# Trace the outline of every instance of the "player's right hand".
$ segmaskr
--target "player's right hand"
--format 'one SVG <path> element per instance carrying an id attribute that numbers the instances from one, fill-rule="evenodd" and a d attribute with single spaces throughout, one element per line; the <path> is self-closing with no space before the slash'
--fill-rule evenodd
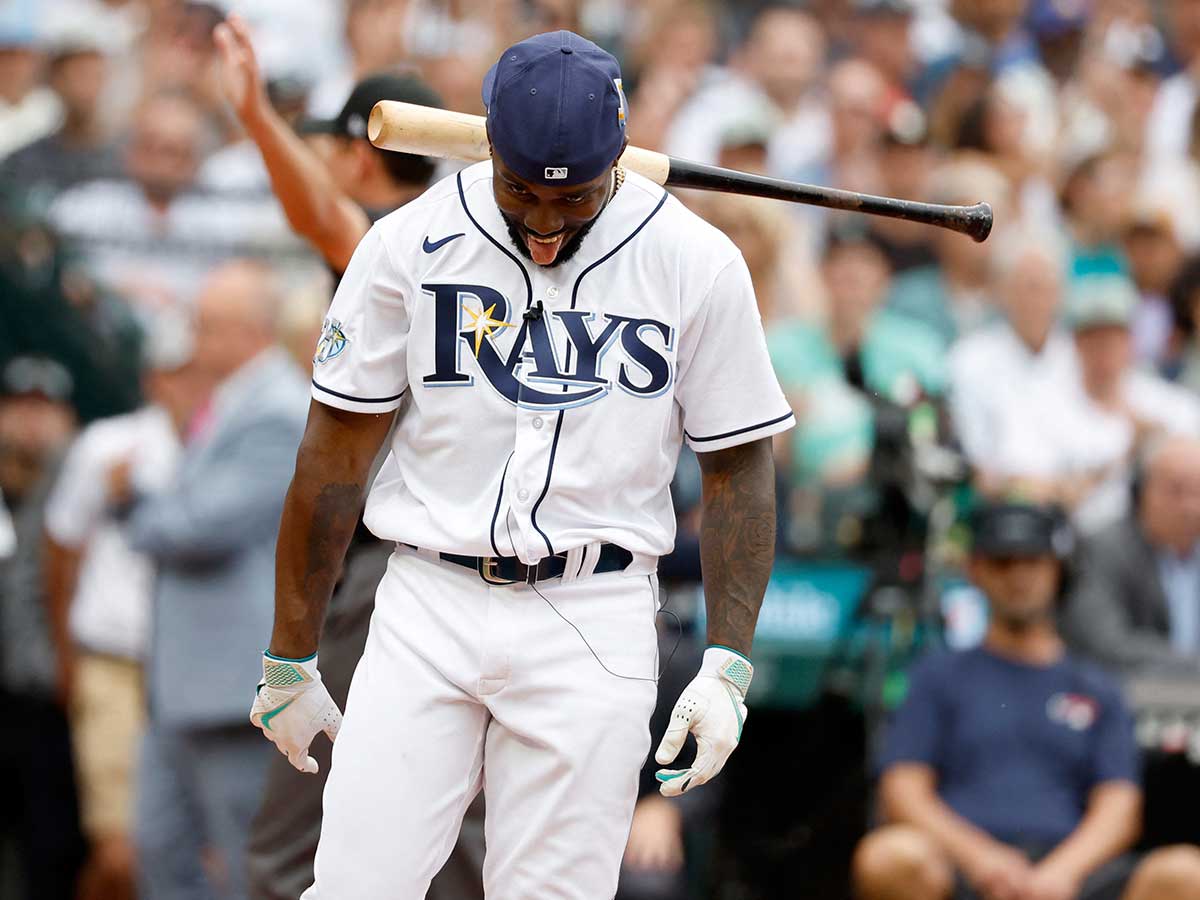
<path id="1" fill-rule="evenodd" d="M 311 742 L 318 732 L 324 731 L 331 741 L 335 739 L 341 724 L 341 714 L 324 685 L 317 667 L 317 655 L 303 660 L 282 659 L 265 653 L 263 659 L 263 678 L 260 682 L 250 715 L 251 722 L 265 734 L 299 771 L 314 774 L 318 771 L 318 763 L 307 753 Z"/>

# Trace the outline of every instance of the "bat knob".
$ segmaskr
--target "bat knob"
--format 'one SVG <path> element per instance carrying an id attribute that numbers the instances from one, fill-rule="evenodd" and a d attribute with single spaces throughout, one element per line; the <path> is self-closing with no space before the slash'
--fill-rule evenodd
<path id="1" fill-rule="evenodd" d="M 985 202 L 981 202 L 965 210 L 965 226 L 962 231 L 977 242 L 983 242 L 989 235 L 993 226 L 993 211 L 991 205 Z"/>

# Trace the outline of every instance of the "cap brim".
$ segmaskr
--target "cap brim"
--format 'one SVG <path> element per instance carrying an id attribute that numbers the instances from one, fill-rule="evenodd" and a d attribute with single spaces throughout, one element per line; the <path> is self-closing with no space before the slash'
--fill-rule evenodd
<path id="1" fill-rule="evenodd" d="M 301 135 L 309 135 L 324 134 L 339 135 L 344 134 L 336 119 L 325 119 L 303 118 L 295 125 L 295 131 Z"/>
<path id="2" fill-rule="evenodd" d="M 1099 315 L 1097 316 L 1087 317 L 1071 321 L 1070 326 L 1071 330 L 1076 332 L 1102 328 L 1113 328 L 1132 329 L 1131 319 L 1114 316 Z"/>
<path id="3" fill-rule="evenodd" d="M 1022 541 L 1000 540 L 984 540 L 975 544 L 973 552 L 979 556 L 995 558 L 1035 558 L 1054 554 L 1053 547 L 1046 546 L 1041 542 L 1036 540 Z"/>

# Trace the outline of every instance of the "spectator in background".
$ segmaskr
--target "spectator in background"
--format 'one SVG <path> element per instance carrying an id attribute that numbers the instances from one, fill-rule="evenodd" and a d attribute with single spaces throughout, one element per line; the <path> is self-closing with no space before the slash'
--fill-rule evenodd
<path id="1" fill-rule="evenodd" d="M 140 760 L 135 824 L 140 892 L 149 897 L 193 898 L 217 896 L 238 900 L 247 896 L 245 851 L 248 829 L 259 802 L 270 754 L 246 719 L 244 685 L 258 679 L 258 657 L 271 629 L 274 585 L 274 548 L 279 517 L 304 425 L 308 393 L 305 379 L 274 341 L 279 294 L 271 272 L 260 263 L 238 259 L 215 270 L 203 284 L 196 319 L 194 365 L 216 385 L 212 399 L 191 418 L 176 479 L 164 490 L 146 494 L 128 464 L 115 466 L 109 478 L 110 502 L 125 510 L 130 547 L 157 566 L 148 672 L 149 720 Z M 220 870 L 205 869 L 215 850 Z"/>
<path id="2" fill-rule="evenodd" d="M 1184 250 L 1169 199 L 1163 197 L 1162 201 L 1143 195 L 1135 199 L 1123 233 L 1123 247 L 1139 297 L 1132 324 L 1135 357 L 1139 363 L 1161 369 L 1170 364 L 1172 352 L 1171 341 L 1174 324 L 1169 292 L 1184 263 Z"/>
<path id="3" fill-rule="evenodd" d="M 143 95 L 153 92 L 168 93 L 186 97 L 212 127 L 218 127 L 227 121 L 219 116 L 222 104 L 215 68 L 215 50 L 212 38 L 213 27 L 224 17 L 223 0 L 184 0 L 151 8 L 136 58 L 140 65 L 140 81 Z M 218 139 L 222 141 L 227 135 L 221 134 Z"/>
<path id="4" fill-rule="evenodd" d="M 39 199 L 43 205 L 59 192 L 81 181 L 115 177 L 120 169 L 117 150 L 102 118 L 100 100 L 107 86 L 109 64 L 102 32 L 97 29 L 97 22 L 86 17 L 86 8 L 74 12 L 83 19 L 72 19 L 54 34 L 46 50 L 46 83 L 58 98 L 62 111 L 61 124 L 52 132 L 15 151 L 0 163 L 0 180 L 17 190 L 44 192 L 47 196 Z"/>
<path id="5" fill-rule="evenodd" d="M 1180 65 L 1180 71 L 1161 83 L 1146 125 L 1146 151 L 1153 165 L 1170 162 L 1187 156 L 1191 137 L 1190 124 L 1197 105 L 1196 65 L 1200 63 L 1200 6 L 1192 0 L 1168 0 L 1163 5 L 1166 12 L 1171 48 Z"/>
<path id="6" fill-rule="evenodd" d="M 1200 300 L 1200 256 L 1193 256 L 1185 262 L 1170 288 L 1170 299 L 1174 329 L 1173 340 L 1177 349 L 1177 358 L 1172 366 L 1177 383 L 1200 395 Z"/>
<path id="7" fill-rule="evenodd" d="M 7 859 L 16 858 L 19 896 L 49 900 L 76 900 L 75 882 L 84 850 L 79 824 L 70 742 L 65 715 L 55 696 L 55 659 L 45 612 L 42 572 L 42 525 L 46 496 L 60 457 L 74 433 L 70 375 L 61 365 L 47 358 L 21 357 L 11 360 L 0 374 L 0 503 L 11 526 L 6 547 L 0 550 L 0 710 L 5 722 L 5 738 L 0 744 L 0 776 L 8 786 L 0 800 L 0 847 Z"/>
<path id="8" fill-rule="evenodd" d="M 40 83 L 40 71 L 43 60 L 38 47 L 32 8 L 19 3 L 13 3 L 0 12 L 0 158 L 50 133 L 58 125 L 60 114 L 59 102 L 52 89 Z"/>
<path id="9" fill-rule="evenodd" d="M 778 446 L 778 478 L 789 489 L 787 540 L 794 550 L 812 550 L 833 538 L 843 551 L 850 541 L 833 526 L 851 504 L 874 502 L 863 491 L 878 486 L 866 484 L 876 445 L 876 413 L 882 405 L 908 411 L 925 396 L 942 394 L 945 345 L 926 325 L 881 308 L 889 286 L 890 271 L 885 257 L 874 243 L 862 237 L 834 238 L 827 245 L 822 272 L 829 294 L 828 321 L 821 325 L 801 319 L 786 320 L 768 331 L 768 345 L 776 373 L 803 427 Z"/>
<path id="10" fill-rule="evenodd" d="M 1064 319 L 1073 332 L 1082 393 L 1075 440 L 1079 468 L 1098 467 L 1101 473 L 1091 490 L 1079 497 L 1073 516 L 1080 529 L 1090 533 L 1123 517 L 1128 505 L 1129 462 L 1156 436 L 1171 434 L 1200 437 L 1200 398 L 1152 373 L 1135 368 L 1132 328 L 1138 300 L 1133 286 L 1120 275 L 1094 275 L 1075 279 L 1067 300 Z"/>
<path id="11" fill-rule="evenodd" d="M 997 317 L 991 296 L 995 275 L 991 262 L 1000 238 L 998 234 L 980 244 L 966 236 L 943 229 L 935 229 L 931 237 L 936 258 L 936 264 L 916 267 L 899 274 L 894 281 L 886 304 L 891 310 L 923 322 L 948 343 L 967 335 Z M 934 173 L 931 186 L 931 199 L 935 202 L 953 204 L 972 204 L 985 196 L 992 205 L 997 221 L 1003 222 L 1009 210 L 1010 185 L 997 170 L 977 160 L 952 162 Z"/>
<path id="12" fill-rule="evenodd" d="M 667 135 L 678 112 L 697 91 L 704 90 L 729 77 L 728 72 L 715 63 L 718 38 L 715 8 L 702 0 L 686 0 L 659 5 L 647 14 L 648 21 L 641 35 L 634 32 L 629 36 L 635 38 L 623 61 L 623 69 L 636 74 L 636 89 L 630 97 L 633 112 L 628 121 L 630 144 L 651 149 L 662 149 Z M 755 105 L 754 111 L 769 109 L 769 104 L 761 103 Z"/>
<path id="13" fill-rule="evenodd" d="M 1005 318 L 964 337 L 953 346 L 949 361 L 951 411 L 964 452 L 985 483 L 1003 483 L 1007 478 L 1038 473 L 1054 475 L 1058 461 L 1055 449 L 1066 436 L 1059 433 L 1060 417 L 1038 417 L 1047 410 L 1030 402 L 1041 396 L 1064 399 L 1076 384 L 1076 365 L 1071 340 L 1057 326 L 1066 249 L 1052 232 L 1007 232 L 991 238 L 998 243 L 992 278 L 998 305 Z"/>
<path id="14" fill-rule="evenodd" d="M 1083 544 L 1079 578 L 1064 616 L 1064 632 L 1073 650 L 1125 676 L 1157 672 L 1200 675 L 1200 442 L 1194 438 L 1168 438 L 1149 450 L 1135 484 L 1136 501 L 1132 512 Z"/>
<path id="15" fill-rule="evenodd" d="M 126 178 L 82 183 L 60 195 L 50 209 L 50 220 L 60 234 L 82 254 L 87 271 L 102 285 L 124 296 L 147 326 L 159 310 L 190 307 L 198 286 L 212 266 L 235 255 L 296 256 L 300 247 L 289 234 L 278 207 L 257 197 L 213 196 L 194 190 L 198 166 L 212 140 L 211 126 L 199 107 L 183 94 L 156 93 L 143 103 L 136 113 L 123 161 Z"/>
<path id="16" fill-rule="evenodd" d="M 796 317 L 815 318 L 821 316 L 825 306 L 825 291 L 818 272 L 793 250 L 802 241 L 799 227 L 780 205 L 762 199 L 724 193 L 711 193 L 691 196 L 687 200 L 692 209 L 728 236 L 741 252 L 749 270 L 764 327 L 767 331 Z"/>
<path id="17" fill-rule="evenodd" d="M 1056 197 L 1046 172 L 1046 159 L 1029 135 L 1029 116 L 1019 86 L 1010 81 L 993 81 L 982 95 L 967 108 L 959 125 L 955 146 L 962 155 L 981 159 L 1002 173 L 1011 186 L 1013 194 L 1013 208 L 1010 215 L 1024 222 L 1035 223 L 1044 228 L 1058 227 L 1061 218 Z"/>
<path id="18" fill-rule="evenodd" d="M 830 69 L 828 80 L 828 99 L 831 128 L 831 144 L 828 158 L 824 161 L 820 181 L 847 189 L 875 193 L 881 193 L 883 173 L 880 164 L 880 143 L 887 86 L 879 72 L 868 62 L 854 57 L 839 62 Z M 836 219 L 836 213 L 825 213 Z"/>
<path id="19" fill-rule="evenodd" d="M 832 236 L 827 243 L 822 268 L 823 279 L 829 293 L 828 318 L 824 328 L 793 319 L 767 331 L 772 357 L 782 383 L 798 387 L 812 382 L 816 370 L 834 369 L 854 388 L 906 406 L 920 394 L 940 395 L 944 387 L 943 362 L 946 348 L 936 333 L 923 324 L 886 309 L 882 303 L 889 292 L 891 272 L 887 259 L 874 242 L 863 236 Z"/>
<path id="20" fill-rule="evenodd" d="M 914 19 L 913 0 L 853 0 L 850 39 L 858 55 L 875 68 L 885 81 L 887 106 L 892 106 L 899 100 L 910 99 L 911 83 L 919 68 L 910 37 L 910 33 Z"/>
<path id="21" fill-rule="evenodd" d="M 138 365 L 141 331 L 126 304 L 116 296 L 100 290 L 75 267 L 64 247 L 46 224 L 11 197 L 0 197 L 0 323 L 0 361 L 31 354 L 50 356 L 68 368 L 74 384 L 72 402 L 83 420 L 128 411 L 137 405 L 139 392 Z"/>
<path id="22" fill-rule="evenodd" d="M 356 84 L 370 74 L 391 68 L 402 62 L 406 55 L 408 4 L 399 0 L 346 0 L 345 5 L 345 45 L 349 55 L 345 65 L 315 86 L 309 97 L 308 114 L 321 118 L 330 118 L 334 116 Z"/>
<path id="23" fill-rule="evenodd" d="M 331 292 L 328 276 L 323 274 L 288 294 L 282 307 L 277 325 L 279 343 L 302 373 L 311 373 L 313 367 L 314 349 L 318 344 L 329 305 Z"/>
<path id="24" fill-rule="evenodd" d="M 807 13 L 791 7 L 768 7 L 757 16 L 746 40 L 734 53 L 728 77 L 713 81 L 691 96 L 679 111 L 666 136 L 664 150 L 670 154 L 708 163 L 716 161 L 721 135 L 730 121 L 738 119 L 749 106 L 769 103 L 780 120 L 769 147 L 769 174 L 803 180 L 827 154 L 831 137 L 829 119 L 817 84 L 825 61 L 826 43 L 820 24 Z"/>
<path id="25" fill-rule="evenodd" d="M 935 170 L 936 154 L 930 146 L 925 116 L 917 106 L 909 100 L 901 99 L 878 112 L 883 123 L 878 158 L 882 179 L 880 192 L 888 196 L 917 200 L 927 200 L 931 185 L 931 172 Z M 895 275 L 937 264 L 936 245 L 932 230 L 917 223 L 886 217 L 872 217 L 866 226 L 871 237 L 884 251 Z"/>
<path id="26" fill-rule="evenodd" d="M 974 521 L 970 578 L 988 598 L 992 618 L 982 647 L 925 658 L 911 674 L 909 692 L 888 733 L 881 753 L 879 795 L 885 825 L 862 840 L 855 857 L 854 874 L 862 900 L 1193 900 L 1200 896 L 1200 849 L 1182 846 L 1160 849 L 1140 862 L 1128 852 L 1140 833 L 1139 761 L 1131 717 L 1114 682 L 1068 655 L 1055 627 L 1055 608 L 1062 580 L 1060 517 L 1042 507 L 997 504 L 977 511 Z"/>
<path id="27" fill-rule="evenodd" d="M 1128 266 L 1121 244 L 1122 230 L 1129 218 L 1128 207 L 1135 186 L 1133 161 L 1125 155 L 1110 153 L 1085 158 L 1068 172 L 1061 193 L 1061 204 L 1072 243 L 1072 255 L 1069 272 L 1074 275 L 1111 274 L 1127 274 Z"/>
<path id="28" fill-rule="evenodd" d="M 85 428 L 68 452 L 46 507 L 46 590 L 58 669 L 58 694 L 70 717 L 83 829 L 89 841 L 89 857 L 81 877 L 79 900 L 123 900 L 134 896 L 134 856 L 132 840 L 133 774 L 144 719 L 143 662 L 146 654 L 154 571 L 147 560 L 129 548 L 124 527 L 108 505 L 108 481 L 112 468 L 150 492 L 166 487 L 174 473 L 181 434 L 198 400 L 194 374 L 186 365 L 190 341 L 184 323 L 162 323 L 148 341 L 143 385 L 150 404 L 133 413 L 96 421 Z"/>

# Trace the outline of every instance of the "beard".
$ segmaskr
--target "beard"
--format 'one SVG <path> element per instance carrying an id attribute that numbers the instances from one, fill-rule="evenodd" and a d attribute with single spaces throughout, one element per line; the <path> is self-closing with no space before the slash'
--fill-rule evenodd
<path id="1" fill-rule="evenodd" d="M 569 240 L 565 242 L 555 258 L 546 268 L 555 268 L 572 258 L 578 251 L 584 239 L 598 220 L 600 212 L 594 218 L 581 227 Z M 502 210 L 502 215 L 513 244 L 522 256 L 532 261 L 532 255 L 523 236 L 521 229 Z"/>

